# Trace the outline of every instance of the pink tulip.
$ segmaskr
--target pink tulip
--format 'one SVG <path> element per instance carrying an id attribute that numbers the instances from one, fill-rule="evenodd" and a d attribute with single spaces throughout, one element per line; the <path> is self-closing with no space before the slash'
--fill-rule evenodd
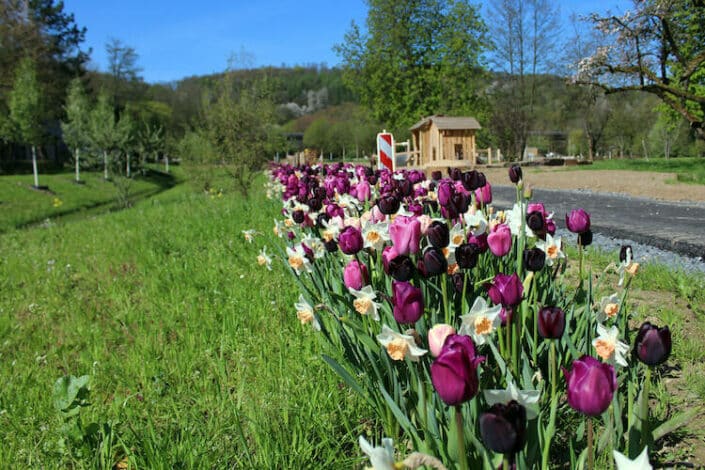
<path id="1" fill-rule="evenodd" d="M 397 254 L 402 255 L 413 254 L 419 252 L 419 245 L 421 234 L 421 225 L 418 219 L 414 217 L 397 216 L 394 221 L 389 227 L 389 235 Z"/>
<path id="2" fill-rule="evenodd" d="M 505 224 L 499 224 L 493 228 L 493 231 L 488 235 L 487 240 L 490 250 L 494 255 L 499 257 L 504 256 L 510 252 L 512 245 L 512 237 L 510 228 Z"/>

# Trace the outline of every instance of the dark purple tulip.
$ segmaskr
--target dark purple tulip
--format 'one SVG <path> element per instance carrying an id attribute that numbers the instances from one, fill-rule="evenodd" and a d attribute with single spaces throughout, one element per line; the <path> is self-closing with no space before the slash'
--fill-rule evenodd
<path id="1" fill-rule="evenodd" d="M 455 210 L 458 214 L 462 214 L 468 211 L 471 200 L 470 196 L 468 194 L 457 192 L 451 197 L 451 203 Z"/>
<path id="2" fill-rule="evenodd" d="M 344 269 L 343 275 L 344 285 L 348 288 L 359 290 L 369 283 L 369 276 L 367 266 L 354 259 L 348 263 Z"/>
<path id="3" fill-rule="evenodd" d="M 338 249 L 338 245 L 336 241 L 335 240 L 331 240 L 323 243 L 327 252 L 331 253 L 335 253 Z"/>
<path id="4" fill-rule="evenodd" d="M 305 213 L 301 210 L 297 210 L 292 213 L 292 218 L 295 223 L 300 224 L 304 222 L 305 218 Z"/>
<path id="5" fill-rule="evenodd" d="M 480 250 L 476 244 L 470 243 L 465 243 L 456 247 L 455 254 L 456 261 L 459 267 L 465 269 L 471 269 L 475 267 L 477 263 L 480 252 Z"/>
<path id="6" fill-rule="evenodd" d="M 634 347 L 634 351 L 639 360 L 645 364 L 650 366 L 654 366 L 663 363 L 669 357 L 672 348 L 671 333 L 668 326 L 659 328 L 647 321 L 641 325 L 635 339 Z"/>
<path id="7" fill-rule="evenodd" d="M 447 260 L 442 251 L 433 247 L 429 247 L 424 251 L 423 260 L 426 276 L 439 275 L 447 272 L 448 265 Z"/>
<path id="8" fill-rule="evenodd" d="M 307 204 L 312 211 L 316 212 L 321 210 L 322 206 L 322 199 L 316 198 L 317 197 L 313 197 L 308 199 Z"/>
<path id="9" fill-rule="evenodd" d="M 537 232 L 542 232 L 545 228 L 545 220 L 544 215 L 538 211 L 534 211 L 527 214 L 526 219 L 527 225 L 532 231 Z"/>
<path id="10" fill-rule="evenodd" d="M 434 170 L 436 171 L 432 171 L 431 176 L 432 180 L 434 181 L 438 181 L 442 179 L 442 172 L 438 170 Z"/>
<path id="11" fill-rule="evenodd" d="M 465 284 L 465 274 L 461 272 L 456 272 L 451 277 L 455 292 L 459 294 L 462 294 Z M 472 282 L 469 278 L 467 287 L 466 292 L 470 292 L 473 287 Z"/>
<path id="12" fill-rule="evenodd" d="M 426 235 L 430 244 L 434 247 L 440 249 L 444 248 L 448 246 L 450 241 L 449 238 L 449 229 L 446 223 L 438 221 L 433 221 L 426 231 Z"/>
<path id="13" fill-rule="evenodd" d="M 364 242 L 360 230 L 352 226 L 346 226 L 340 233 L 338 237 L 338 241 L 340 249 L 344 254 L 353 255 L 357 253 L 362 249 Z"/>
<path id="14" fill-rule="evenodd" d="M 442 180 L 439 184 L 437 191 L 437 195 L 438 203 L 442 206 L 446 206 L 451 203 L 451 199 L 455 191 L 454 187 L 451 181 L 446 180 Z"/>
<path id="15" fill-rule="evenodd" d="M 534 272 L 540 271 L 544 267 L 545 263 L 546 255 L 541 249 L 537 248 L 533 248 L 529 249 L 525 249 L 523 255 L 524 265 L 527 270 Z"/>
<path id="16" fill-rule="evenodd" d="M 421 289 L 414 286 L 408 282 L 403 282 L 393 281 L 392 286 L 393 295 L 392 299 L 393 303 L 393 313 L 395 320 L 399 323 L 414 323 L 424 314 L 424 306 L 423 297 Z"/>
<path id="17" fill-rule="evenodd" d="M 388 245 L 383 248 L 382 255 L 383 269 L 386 274 L 390 274 L 389 267 L 390 261 L 399 255 L 394 248 Z"/>
<path id="18" fill-rule="evenodd" d="M 496 403 L 485 412 L 481 413 L 479 420 L 480 433 L 483 441 L 488 448 L 495 452 L 503 454 L 515 454 L 521 451 L 526 442 L 526 430 L 527 420 L 525 407 L 514 400 L 506 404 Z"/>
<path id="19" fill-rule="evenodd" d="M 518 305 L 521 301 L 523 293 L 523 285 L 520 279 L 516 273 L 508 275 L 497 273 L 494 278 L 488 289 L 488 294 L 490 298 L 495 305 L 500 304 L 505 307 L 513 307 Z"/>
<path id="20" fill-rule="evenodd" d="M 626 262 L 627 258 L 628 258 L 633 261 L 633 251 L 631 246 L 629 245 L 623 245 L 620 249 L 620 251 L 619 258 L 621 262 Z"/>
<path id="21" fill-rule="evenodd" d="M 467 243 L 476 245 L 478 248 L 480 253 L 483 253 L 487 251 L 489 247 L 487 241 L 488 234 L 484 233 L 477 236 L 470 234 L 467 239 Z"/>
<path id="22" fill-rule="evenodd" d="M 388 261 L 388 270 L 390 275 L 397 281 L 407 281 L 412 278 L 416 270 L 413 262 L 407 255 L 399 255 Z"/>
<path id="23" fill-rule="evenodd" d="M 546 232 L 552 236 L 554 235 L 556 231 L 556 227 L 554 222 L 553 219 L 548 219 L 544 222 L 546 222 Z"/>
<path id="24" fill-rule="evenodd" d="M 593 234 L 591 230 L 587 230 L 589 231 L 583 232 L 578 234 L 578 244 L 582 246 L 588 246 L 592 244 L 593 238 Z"/>
<path id="25" fill-rule="evenodd" d="M 508 173 L 509 178 L 512 183 L 517 184 L 522 180 L 523 175 L 522 170 L 520 166 L 516 164 L 514 164 L 509 168 Z"/>
<path id="26" fill-rule="evenodd" d="M 400 200 L 395 196 L 391 195 L 387 195 L 382 197 L 378 200 L 377 205 L 379 209 L 382 214 L 389 215 L 397 213 L 400 207 Z"/>
<path id="27" fill-rule="evenodd" d="M 447 337 L 440 353 L 430 367 L 433 386 L 442 400 L 449 405 L 458 405 L 473 398 L 478 393 L 479 385 L 479 380 L 476 367 L 486 358 L 476 355 L 474 344 L 469 336 L 453 334 Z"/>
<path id="28" fill-rule="evenodd" d="M 570 406 L 576 410 L 588 416 L 598 416 L 606 410 L 612 401 L 614 393 L 617 388 L 617 377 L 613 366 L 599 361 L 591 356 L 584 355 L 579 359 L 573 361 L 571 372 L 563 369 L 567 384 L 567 399 Z"/>
<path id="29" fill-rule="evenodd" d="M 324 227 L 323 222 L 327 222 L 330 221 L 330 217 L 324 212 L 317 214 L 316 221 L 316 226 L 320 229 Z"/>
<path id="30" fill-rule="evenodd" d="M 567 214 L 565 219 L 568 230 L 574 233 L 580 233 L 587 232 L 590 228 L 590 216 L 583 208 L 571 210 L 570 214 Z"/>
<path id="31" fill-rule="evenodd" d="M 486 184 L 486 180 L 483 174 L 475 170 L 472 170 L 462 174 L 462 183 L 464 188 L 468 191 L 473 191 L 485 185 Z"/>
<path id="32" fill-rule="evenodd" d="M 448 168 L 448 173 L 450 178 L 455 181 L 459 181 L 461 179 L 462 175 L 462 171 L 458 168 Z"/>
<path id="33" fill-rule="evenodd" d="M 562 336 L 565 329 L 565 312 L 558 307 L 542 307 L 538 313 L 538 332 L 544 339 L 560 339 Z"/>

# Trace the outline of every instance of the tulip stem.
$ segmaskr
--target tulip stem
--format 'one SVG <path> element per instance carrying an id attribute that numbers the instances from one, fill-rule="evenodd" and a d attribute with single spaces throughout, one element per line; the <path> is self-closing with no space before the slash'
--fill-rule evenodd
<path id="1" fill-rule="evenodd" d="M 443 302 L 445 317 L 445 324 L 451 324 L 449 304 L 448 305 L 447 284 L 447 280 L 446 275 L 440 275 L 439 278 L 441 282 L 442 294 L 443 298 Z"/>
<path id="2" fill-rule="evenodd" d="M 594 445 L 593 426 L 592 417 L 588 416 L 587 419 L 587 440 L 588 450 L 587 448 L 588 456 L 587 454 L 588 462 L 588 470 L 594 470 Z"/>
<path id="3" fill-rule="evenodd" d="M 468 466 L 466 450 L 465 445 L 465 439 L 463 423 L 462 409 L 461 405 L 455 405 L 455 421 L 457 434 L 458 444 L 458 454 L 459 468 L 462 470 L 468 470 Z"/>
<path id="4" fill-rule="evenodd" d="M 583 279 L 583 246 L 579 238 L 578 242 L 579 258 L 579 287 L 582 287 Z"/>
<path id="5" fill-rule="evenodd" d="M 651 438 L 649 426 L 649 399 L 651 376 L 651 366 L 645 366 L 644 382 L 643 384 L 642 391 L 640 416 L 641 422 L 641 436 L 643 445 L 648 446 L 651 442 Z"/>
<path id="6" fill-rule="evenodd" d="M 542 469 L 549 469 L 548 463 L 551 443 L 555 430 L 555 423 L 557 411 L 557 398 L 556 393 L 557 381 L 556 348 L 556 341 L 552 340 L 550 345 L 549 356 L 549 380 L 551 383 L 551 404 L 549 422 L 546 433 L 542 457 Z"/>

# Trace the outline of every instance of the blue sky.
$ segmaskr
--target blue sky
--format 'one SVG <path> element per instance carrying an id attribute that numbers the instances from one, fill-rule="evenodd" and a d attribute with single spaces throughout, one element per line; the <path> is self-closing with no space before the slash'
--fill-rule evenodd
<path id="1" fill-rule="evenodd" d="M 177 80 L 189 76 L 219 72 L 226 68 L 230 56 L 247 52 L 252 66 L 317 64 L 338 65 L 339 59 L 332 50 L 333 44 L 340 43 L 353 20 L 363 26 L 366 15 L 365 0 L 230 0 L 204 0 L 197 2 L 178 0 L 124 0 L 115 2 L 103 0 L 65 0 L 65 10 L 74 14 L 77 24 L 87 28 L 85 48 L 92 48 L 92 68 L 106 70 L 105 45 L 112 37 L 137 50 L 143 78 L 149 82 Z M 617 10 L 629 3 L 625 0 L 560 0 L 562 17 L 567 18 L 572 11 L 582 14 L 592 11 L 603 12 L 608 9 Z"/>

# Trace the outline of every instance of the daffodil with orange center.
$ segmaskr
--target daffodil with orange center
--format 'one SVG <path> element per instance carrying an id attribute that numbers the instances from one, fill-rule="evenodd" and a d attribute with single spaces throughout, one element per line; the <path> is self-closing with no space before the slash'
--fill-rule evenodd
<path id="1" fill-rule="evenodd" d="M 294 270 L 297 275 L 298 275 L 303 271 L 311 272 L 310 262 L 306 256 L 303 248 L 301 245 L 297 245 L 293 248 L 289 247 L 286 248 L 289 266 Z"/>
<path id="2" fill-rule="evenodd" d="M 619 340 L 619 330 L 616 326 L 612 326 L 608 331 L 602 324 L 598 324 L 597 329 L 598 337 L 593 340 L 592 344 L 595 348 L 597 353 L 604 361 L 614 365 L 615 363 L 625 367 L 628 365 L 625 354 L 629 351 L 629 346 L 625 343 Z"/>
<path id="3" fill-rule="evenodd" d="M 600 323 L 604 323 L 608 319 L 613 318 L 619 313 L 621 302 L 619 295 L 616 293 L 602 298 L 596 314 L 597 321 Z"/>
<path id="4" fill-rule="evenodd" d="M 376 297 L 376 294 L 370 285 L 366 285 L 361 290 L 349 289 L 355 298 L 353 305 L 354 309 L 361 315 L 367 315 L 371 317 L 376 321 L 379 321 L 378 308 L 381 306 L 375 301 Z"/>
<path id="5" fill-rule="evenodd" d="M 485 343 L 488 336 L 492 334 L 502 321 L 499 315 L 501 311 L 501 304 L 490 308 L 487 302 L 483 297 L 478 296 L 472 306 L 469 313 L 461 316 L 462 323 L 458 333 L 471 336 L 476 345 L 481 345 Z"/>
<path id="6" fill-rule="evenodd" d="M 562 246 L 561 237 L 553 237 L 547 233 L 545 240 L 538 240 L 536 243 L 536 247 L 542 250 L 546 255 L 545 263 L 547 266 L 551 266 L 560 259 L 565 258 L 565 254 L 562 251 Z"/>
<path id="7" fill-rule="evenodd" d="M 372 250 L 379 251 L 383 249 L 385 242 L 389 240 L 389 229 L 387 223 L 382 222 L 380 223 L 369 223 L 365 224 L 362 230 L 363 244 L 363 248 L 371 248 Z"/>
<path id="8" fill-rule="evenodd" d="M 393 330 L 386 325 L 383 325 L 381 333 L 377 335 L 377 339 L 386 350 L 390 357 L 394 360 L 403 360 L 407 358 L 413 361 L 418 361 L 420 357 L 427 353 L 427 350 L 418 347 L 413 336 L 399 333 Z"/>
<path id="9" fill-rule="evenodd" d="M 272 261 L 271 257 L 266 253 L 266 246 L 260 250 L 260 251 L 257 257 L 257 259 L 258 265 L 262 266 L 266 266 L 267 269 L 271 271 L 271 267 Z"/>
<path id="10" fill-rule="evenodd" d="M 320 325 L 317 320 L 314 314 L 313 307 L 304 299 L 303 295 L 300 295 L 297 302 L 294 304 L 296 311 L 297 317 L 303 326 L 304 325 L 310 323 L 315 330 L 320 331 Z"/>

